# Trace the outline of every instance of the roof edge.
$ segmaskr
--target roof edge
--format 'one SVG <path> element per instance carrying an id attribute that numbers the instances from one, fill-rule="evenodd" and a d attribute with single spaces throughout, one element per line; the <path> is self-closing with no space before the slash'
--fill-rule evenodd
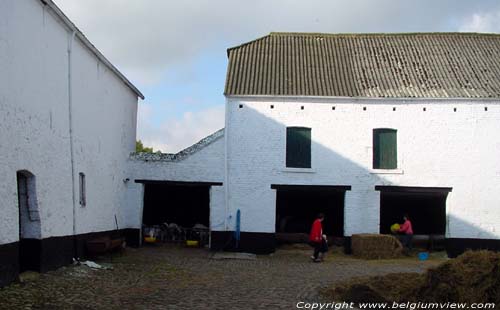
<path id="1" fill-rule="evenodd" d="M 94 46 L 77 27 L 62 11 L 52 0 L 39 0 L 42 4 L 50 8 L 61 20 L 70 30 L 75 32 L 76 35 L 87 48 L 102 62 L 120 79 L 141 99 L 145 99 L 144 95 L 140 92 L 138 88 L 134 85 Z"/>
<path id="2" fill-rule="evenodd" d="M 290 100 L 298 100 L 302 99 L 313 100 L 336 100 L 359 101 L 420 101 L 418 102 L 427 101 L 469 101 L 492 102 L 500 102 L 500 97 L 360 97 L 338 96 L 319 96 L 297 95 L 251 95 L 229 94 L 224 94 L 227 100 L 234 99 L 252 99 L 277 101 Z"/>
<path id="3" fill-rule="evenodd" d="M 131 153 L 131 159 L 146 161 L 158 161 L 175 162 L 180 161 L 197 152 L 220 139 L 220 138 L 224 136 L 224 127 L 211 134 L 203 138 L 197 142 L 190 146 L 176 153 Z"/>
<path id="4" fill-rule="evenodd" d="M 233 50 L 253 43 L 264 39 L 271 36 L 273 33 L 272 31 L 271 33 L 261 37 L 259 37 L 250 41 L 243 43 L 233 47 L 227 48 L 227 57 L 229 57 L 229 52 Z"/>

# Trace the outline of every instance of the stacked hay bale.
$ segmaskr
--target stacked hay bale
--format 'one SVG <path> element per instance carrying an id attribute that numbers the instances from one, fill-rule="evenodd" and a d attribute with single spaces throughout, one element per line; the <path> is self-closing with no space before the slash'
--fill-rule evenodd
<path id="1" fill-rule="evenodd" d="M 352 252 L 354 256 L 365 259 L 380 259 L 395 258 L 401 256 L 403 248 L 401 244 L 398 239 L 391 235 L 369 234 L 353 234 L 351 240 Z"/>

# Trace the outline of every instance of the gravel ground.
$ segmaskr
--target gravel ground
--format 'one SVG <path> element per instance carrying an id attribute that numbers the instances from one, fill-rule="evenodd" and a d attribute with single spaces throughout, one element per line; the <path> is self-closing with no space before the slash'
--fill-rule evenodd
<path id="1" fill-rule="evenodd" d="M 422 272 L 429 267 L 441 262 L 443 258 L 434 258 L 425 262 L 419 262 L 415 257 L 391 260 L 367 261 L 357 259 L 344 255 L 337 249 L 322 263 L 312 263 L 309 258 L 311 252 L 308 248 L 291 246 L 280 248 L 275 254 L 259 256 L 254 260 L 212 260 L 213 253 L 203 249 L 191 249 L 170 245 L 158 245 L 126 250 L 124 254 L 117 254 L 96 261 L 113 268 L 109 270 L 95 270 L 85 266 L 70 266 L 40 275 L 30 274 L 26 282 L 13 284 L 0 290 L 0 309 L 294 309 L 298 301 L 322 302 L 319 290 L 334 283 L 359 276 L 368 276 L 399 272 Z"/>

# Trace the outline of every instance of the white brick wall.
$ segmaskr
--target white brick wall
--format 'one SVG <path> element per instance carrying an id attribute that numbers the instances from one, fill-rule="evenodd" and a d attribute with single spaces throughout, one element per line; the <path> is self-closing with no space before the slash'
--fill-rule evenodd
<path id="1" fill-rule="evenodd" d="M 68 49 L 71 33 L 51 10 L 44 6 L 41 1 L 31 0 L 27 1 L 7 0 L 0 2 L 0 104 L 0 174 L 2 178 L 0 185 L 0 244 L 14 242 L 19 239 L 19 213 L 17 193 L 16 170 L 28 170 L 36 176 L 36 193 L 41 219 L 41 237 L 73 235 L 73 207 L 69 125 L 68 72 Z M 115 228 L 115 213 L 120 224 L 120 214 L 126 195 L 126 187 L 122 180 L 126 177 L 128 154 L 134 150 L 136 121 L 137 97 L 129 88 L 76 38 L 73 45 L 72 79 L 73 91 L 73 127 L 76 194 L 76 233 L 110 230 Z M 78 175 L 80 171 L 86 173 L 87 185 L 87 207 L 81 208 L 78 204 Z"/>
<path id="2" fill-rule="evenodd" d="M 500 188 L 500 102 L 489 100 L 401 100 L 318 98 L 233 97 L 228 99 L 228 125 L 226 131 L 228 142 L 228 182 L 230 214 L 234 215 L 237 209 L 241 209 L 242 231 L 255 232 L 275 232 L 275 191 L 270 188 L 271 184 L 352 185 L 352 190 L 346 192 L 345 211 L 345 235 L 356 233 L 379 233 L 379 209 L 380 193 L 373 188 L 377 185 L 422 186 L 429 187 L 453 187 L 447 199 L 447 237 L 500 238 L 500 198 L 497 194 Z M 312 172 L 290 172 L 285 169 L 285 142 L 287 126 L 302 126 L 312 128 Z M 398 150 L 398 173 L 388 174 L 375 173 L 372 169 L 372 132 L 374 128 L 397 128 Z"/>

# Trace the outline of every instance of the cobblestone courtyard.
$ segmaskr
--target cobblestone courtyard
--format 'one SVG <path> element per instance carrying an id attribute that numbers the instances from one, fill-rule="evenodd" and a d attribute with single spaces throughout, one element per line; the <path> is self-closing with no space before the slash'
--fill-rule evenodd
<path id="1" fill-rule="evenodd" d="M 406 258 L 397 260 L 369 261 L 360 260 L 341 254 L 338 250 L 322 264 L 312 263 L 309 259 L 310 251 L 306 248 L 289 247 L 279 249 L 275 254 L 258 256 L 256 260 L 217 260 L 212 258 L 213 253 L 203 249 L 190 249 L 177 246 L 150 246 L 137 249 L 127 249 L 124 254 L 100 259 L 99 263 L 112 266 L 112 270 L 96 270 L 83 266 L 68 266 L 55 271 L 40 275 L 37 279 L 23 283 L 17 283 L 0 290 L 0 309 L 295 309 L 295 304 L 299 301 L 320 301 L 319 289 L 333 283 L 357 276 L 376 275 L 397 272 L 421 272 L 441 261 L 441 258 L 420 263 L 416 258 Z"/>

